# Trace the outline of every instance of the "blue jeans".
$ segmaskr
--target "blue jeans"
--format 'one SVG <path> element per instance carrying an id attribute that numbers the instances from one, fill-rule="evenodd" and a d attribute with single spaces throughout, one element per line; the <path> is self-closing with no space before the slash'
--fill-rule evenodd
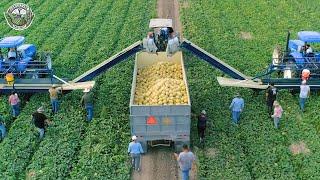
<path id="1" fill-rule="evenodd" d="M 18 116 L 20 112 L 19 111 L 19 104 L 15 104 L 17 105 L 11 105 L 12 109 L 12 115 L 13 117 L 17 117 Z"/>
<path id="2" fill-rule="evenodd" d="M 132 165 L 136 171 L 137 170 L 140 168 L 140 159 L 141 155 L 139 154 L 137 154 L 131 153 L 132 161 Z"/>
<path id="3" fill-rule="evenodd" d="M 182 180 L 189 180 L 189 173 L 190 169 L 186 170 L 182 170 Z"/>
<path id="4" fill-rule="evenodd" d="M 45 131 L 44 128 L 38 128 L 39 133 L 39 137 L 41 140 L 44 136 Z"/>
<path id="5" fill-rule="evenodd" d="M 238 123 L 240 119 L 240 113 L 242 112 L 238 111 L 232 111 L 232 119 L 234 123 L 238 124 Z"/>
<path id="6" fill-rule="evenodd" d="M 59 102 L 58 104 L 58 99 L 51 99 L 52 111 L 54 113 L 56 113 L 58 110 L 58 106 Z"/>
<path id="7" fill-rule="evenodd" d="M 305 103 L 307 99 L 308 98 L 300 98 L 299 102 L 300 106 L 300 108 L 303 112 L 305 104 Z"/>
<path id="8" fill-rule="evenodd" d="M 92 120 L 93 116 L 93 105 L 91 104 L 87 104 L 86 103 L 85 108 L 87 112 L 87 121 L 90 122 Z"/>
<path id="9" fill-rule="evenodd" d="M 1 138 L 2 140 L 6 135 L 6 129 L 3 123 L 1 126 L 0 124 Z"/>
<path id="10" fill-rule="evenodd" d="M 276 117 L 274 117 L 274 124 L 276 129 L 280 128 L 279 127 L 280 118 Z"/>

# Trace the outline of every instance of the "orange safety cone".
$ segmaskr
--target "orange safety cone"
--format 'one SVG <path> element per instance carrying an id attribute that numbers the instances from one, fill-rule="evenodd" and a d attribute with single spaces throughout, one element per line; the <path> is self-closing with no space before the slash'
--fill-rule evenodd
<path id="1" fill-rule="evenodd" d="M 147 120 L 147 124 L 149 125 L 153 125 L 157 124 L 157 121 L 155 117 L 153 116 L 149 116 Z"/>

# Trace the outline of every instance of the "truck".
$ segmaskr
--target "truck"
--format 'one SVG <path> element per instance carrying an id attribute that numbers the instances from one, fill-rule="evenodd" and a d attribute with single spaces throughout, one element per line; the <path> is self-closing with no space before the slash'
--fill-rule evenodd
<path id="1" fill-rule="evenodd" d="M 166 52 L 158 52 L 157 54 L 145 52 L 136 53 L 130 101 L 130 120 L 131 134 L 137 136 L 138 140 L 141 144 L 144 151 L 147 152 L 148 146 L 155 146 L 162 145 L 169 146 L 174 145 L 176 150 L 180 150 L 182 145 L 191 143 L 190 142 L 191 107 L 190 98 L 184 66 L 182 52 L 178 51 L 172 57 L 168 57 Z M 181 65 L 184 83 L 186 87 L 188 102 L 185 104 L 151 105 L 142 105 L 134 102 L 136 87 L 138 69 L 144 67 L 153 65 L 158 62 L 173 62 Z"/>

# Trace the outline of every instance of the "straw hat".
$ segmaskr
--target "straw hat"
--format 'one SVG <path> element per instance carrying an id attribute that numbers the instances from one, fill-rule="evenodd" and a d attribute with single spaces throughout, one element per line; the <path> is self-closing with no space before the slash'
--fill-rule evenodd
<path id="1" fill-rule="evenodd" d="M 202 109 L 201 114 L 205 114 L 204 115 L 207 113 L 205 112 L 207 111 L 203 110 Z"/>
<path id="2" fill-rule="evenodd" d="M 307 83 L 306 80 L 303 80 L 302 83 L 304 85 Z"/>
<path id="3" fill-rule="evenodd" d="M 85 93 L 90 92 L 90 88 L 86 88 L 82 91 Z"/>
<path id="4" fill-rule="evenodd" d="M 38 108 L 37 111 L 38 112 L 40 112 L 38 113 L 44 112 L 44 108 L 42 106 Z"/>
<path id="5" fill-rule="evenodd" d="M 273 105 L 275 106 L 279 106 L 280 105 L 278 101 L 274 101 Z"/>
<path id="6" fill-rule="evenodd" d="M 132 137 L 133 142 L 134 141 L 138 139 L 137 138 L 134 134 Z"/>

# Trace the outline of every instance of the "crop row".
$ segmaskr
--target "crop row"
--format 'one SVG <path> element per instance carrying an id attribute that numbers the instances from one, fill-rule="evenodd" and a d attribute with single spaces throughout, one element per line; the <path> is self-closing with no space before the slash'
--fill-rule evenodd
<path id="1" fill-rule="evenodd" d="M 221 88 L 213 79 L 217 76 L 221 76 L 221 72 L 210 70 L 210 66 L 201 62 L 193 62 L 199 60 L 190 56 L 190 61 L 186 62 L 189 83 L 191 92 L 192 108 L 197 114 L 202 108 L 209 109 L 209 117 L 212 125 L 208 130 L 208 136 L 205 150 L 199 150 L 200 168 L 200 177 L 219 179 L 227 177 L 231 179 L 284 179 L 314 179 L 318 176 L 319 156 L 316 151 L 319 147 L 319 143 L 312 140 L 318 138 L 315 126 L 308 124 L 308 112 L 302 115 L 298 112 L 297 99 L 284 91 L 280 92 L 279 100 L 285 111 L 280 130 L 275 130 L 271 120 L 267 114 L 263 95 L 253 98 L 250 91 L 233 88 Z M 217 1 L 213 3 L 208 1 L 188 1 L 189 5 L 182 11 L 182 19 L 185 26 L 184 35 L 205 49 L 229 63 L 244 73 L 252 76 L 263 69 L 269 62 L 274 44 L 284 44 L 286 31 L 289 26 L 295 33 L 303 28 L 319 29 L 319 25 L 308 23 L 302 19 L 303 15 L 296 12 L 294 7 L 309 10 L 301 12 L 313 14 L 317 12 L 316 3 L 302 7 L 298 5 L 298 1 L 290 5 L 283 2 L 271 1 L 257 5 L 257 1 L 227 1 Z M 233 96 L 236 91 L 240 91 L 246 102 L 246 107 L 239 127 L 231 127 L 228 106 Z M 293 156 L 289 146 L 300 141 L 304 141 L 312 153 Z M 241 167 L 242 175 L 234 174 L 234 170 Z M 219 165 L 222 161 L 227 163 L 227 168 Z M 230 142 L 229 146 L 224 146 L 226 142 Z M 283 10 L 287 13 L 280 15 Z M 267 11 L 272 7 L 274 11 Z M 198 146 L 198 142 L 193 143 Z M 216 95 L 213 99 L 212 94 Z"/>
<path id="2" fill-rule="evenodd" d="M 81 111 L 79 108 L 74 107 L 73 109 L 67 108 L 71 104 L 79 104 L 80 96 L 75 95 L 75 92 L 73 92 L 68 96 L 69 100 L 63 97 L 63 104 L 57 118 L 59 122 L 51 132 L 54 136 L 49 137 L 51 131 L 48 131 L 48 138 L 42 142 L 39 150 L 35 154 L 32 159 L 32 163 L 28 166 L 26 174 L 35 178 L 38 177 L 51 177 L 60 178 L 69 176 L 70 171 L 73 169 L 73 163 L 77 162 L 77 156 L 80 149 L 80 142 L 86 135 L 87 127 L 82 123 L 84 123 Z M 108 13 L 119 12 L 119 9 L 115 8 L 108 11 Z M 93 18 L 90 13 L 86 18 Z M 103 6 L 101 4 L 97 4 L 96 8 Z M 94 10 L 89 12 L 94 12 L 98 9 L 93 8 Z M 94 121 L 100 121 L 95 118 Z M 62 130 L 59 134 L 59 130 Z M 62 118 L 61 120 L 58 118 Z"/>
<path id="3" fill-rule="evenodd" d="M 89 127 L 87 135 L 83 143 L 79 156 L 79 160 L 75 168 L 72 173 L 72 177 L 76 179 L 94 177 L 99 179 L 103 178 L 112 179 L 129 179 L 129 174 L 130 170 L 127 162 L 128 158 L 124 152 L 127 146 L 128 140 L 130 136 L 128 114 L 128 104 L 130 97 L 130 90 L 132 78 L 133 62 L 129 61 L 115 66 L 104 75 L 96 81 L 100 84 L 96 87 L 95 92 L 97 99 L 105 99 L 102 101 L 97 101 L 97 115 L 101 117 Z M 117 46 L 111 51 L 115 52 L 124 48 L 137 40 L 141 39 L 141 37 L 147 30 L 148 19 L 155 13 L 147 11 L 146 7 L 153 7 L 155 2 L 141 1 L 134 0 L 127 12 L 128 16 L 135 14 L 133 18 L 127 18 L 119 34 L 111 36 L 104 36 L 98 33 L 96 39 L 102 38 L 102 42 L 106 42 Z M 100 53 L 94 56 L 99 57 Z M 102 56 L 105 53 L 100 52 Z M 126 38 L 119 38 L 121 37 L 128 37 Z M 117 45 L 113 43 L 118 42 Z M 102 131 L 103 128 L 107 130 Z"/>

